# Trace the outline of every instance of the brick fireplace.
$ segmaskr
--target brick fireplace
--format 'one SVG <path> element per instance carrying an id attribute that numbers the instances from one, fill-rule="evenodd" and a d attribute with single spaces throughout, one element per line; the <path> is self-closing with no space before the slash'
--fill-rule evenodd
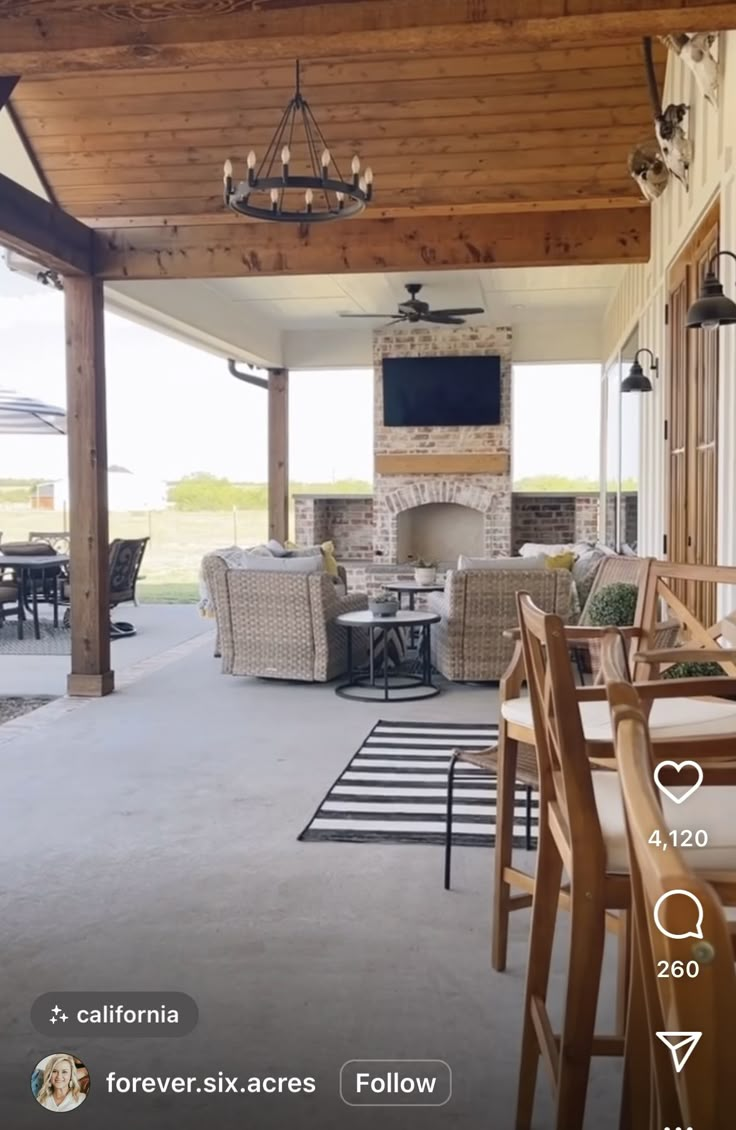
<path id="1" fill-rule="evenodd" d="M 347 562 L 369 589 L 384 583 L 388 573 L 410 575 L 412 558 L 430 558 L 444 565 L 453 565 L 461 552 L 475 557 L 511 553 L 510 413 L 511 395 L 511 329 L 468 325 L 450 328 L 408 326 L 379 331 L 374 336 L 374 492 L 372 496 L 298 496 L 295 500 L 296 540 L 301 544 L 315 544 L 331 538 L 335 543 L 338 558 Z M 501 359 L 501 424 L 481 427 L 391 428 L 383 424 L 382 365 L 383 357 L 465 356 L 498 355 Z"/>
<path id="2" fill-rule="evenodd" d="M 425 556 L 451 563 L 460 552 L 485 556 L 510 552 L 511 532 L 510 471 L 511 329 L 469 325 L 450 328 L 402 326 L 374 334 L 374 440 L 375 466 L 373 515 L 375 559 L 399 565 L 409 557 Z M 471 356 L 498 355 L 501 359 L 501 424 L 481 427 L 401 428 L 386 427 L 383 422 L 382 362 L 384 357 Z M 471 470 L 446 470 L 454 462 L 465 462 Z M 403 463 L 412 470 L 392 471 Z M 486 469 L 494 461 L 493 456 L 498 469 Z"/>

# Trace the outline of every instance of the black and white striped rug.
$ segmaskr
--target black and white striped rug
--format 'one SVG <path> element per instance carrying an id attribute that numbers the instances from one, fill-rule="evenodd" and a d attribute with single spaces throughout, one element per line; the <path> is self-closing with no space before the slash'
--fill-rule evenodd
<path id="1" fill-rule="evenodd" d="M 379 721 L 328 793 L 299 840 L 313 841 L 444 844 L 448 769 L 451 752 L 456 748 L 483 749 L 497 740 L 498 725 Z M 496 777 L 480 769 L 462 762 L 456 767 L 453 810 L 453 844 L 487 847 L 495 843 Z M 526 842 L 527 795 L 524 785 L 516 786 L 514 844 L 523 847 Z M 532 828 L 536 834 L 538 801 L 533 797 Z"/>

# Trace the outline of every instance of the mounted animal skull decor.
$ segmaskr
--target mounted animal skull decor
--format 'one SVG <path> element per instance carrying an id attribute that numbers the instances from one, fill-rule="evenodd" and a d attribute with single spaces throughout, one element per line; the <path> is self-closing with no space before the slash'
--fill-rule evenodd
<path id="1" fill-rule="evenodd" d="M 688 175 L 693 153 L 692 143 L 686 135 L 682 123 L 689 109 L 685 104 L 669 104 L 657 118 L 655 122 L 656 135 L 663 157 L 668 169 L 684 186 L 688 190 Z"/>
<path id="2" fill-rule="evenodd" d="M 689 109 L 685 104 L 671 104 L 663 110 L 653 58 L 651 38 L 645 37 L 643 43 L 647 81 L 653 112 L 656 139 L 639 145 L 630 153 L 628 162 L 629 172 L 636 181 L 645 199 L 652 201 L 661 196 L 668 182 L 670 172 L 688 189 L 688 176 L 692 155 L 692 144 L 685 133 L 682 123 Z"/>
<path id="3" fill-rule="evenodd" d="M 715 108 L 718 104 L 719 80 L 719 71 L 717 55 L 717 35 L 710 33 L 701 33 L 689 34 L 681 33 L 661 37 L 662 42 L 682 60 L 695 77 L 698 85 L 706 100 Z"/>
<path id="4" fill-rule="evenodd" d="M 647 201 L 651 202 L 659 198 L 666 188 L 669 178 L 669 171 L 661 152 L 658 142 L 652 138 L 636 146 L 629 155 L 628 166 L 630 174 L 636 181 L 642 194 Z"/>

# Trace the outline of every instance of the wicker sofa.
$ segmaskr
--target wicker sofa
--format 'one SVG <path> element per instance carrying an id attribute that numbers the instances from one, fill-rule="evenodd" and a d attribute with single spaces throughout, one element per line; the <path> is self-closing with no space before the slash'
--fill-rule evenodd
<path id="1" fill-rule="evenodd" d="M 546 569 L 537 567 L 528 569 L 473 569 L 452 571 L 448 573 L 444 592 L 428 594 L 429 607 L 443 617 L 432 632 L 432 663 L 446 678 L 456 681 L 498 681 L 503 675 L 514 652 L 514 641 L 504 638 L 503 631 L 515 625 L 517 618 L 515 596 L 518 591 L 528 591 L 539 606 L 567 620 L 571 618 L 573 606 L 573 586 L 570 571 L 562 569 Z"/>
<path id="2" fill-rule="evenodd" d="M 319 682 L 329 681 L 345 671 L 347 666 L 346 630 L 335 622 L 340 613 L 368 608 L 365 594 L 338 595 L 333 579 L 325 573 L 285 573 L 232 568 L 217 554 L 211 554 L 203 559 L 202 569 L 214 608 L 218 634 L 217 651 L 221 657 L 223 674 Z M 363 643 L 360 632 L 354 632 L 354 646 L 359 653 Z"/>

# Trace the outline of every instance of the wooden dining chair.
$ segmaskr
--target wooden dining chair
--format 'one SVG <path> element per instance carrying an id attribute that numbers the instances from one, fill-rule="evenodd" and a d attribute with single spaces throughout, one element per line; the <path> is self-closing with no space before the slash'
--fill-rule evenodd
<path id="1" fill-rule="evenodd" d="M 496 826 L 492 920 L 491 959 L 494 970 L 505 971 L 507 963 L 510 916 L 514 911 L 530 908 L 535 885 L 534 874 L 514 864 L 514 833 L 517 783 L 539 789 L 539 783 L 530 700 L 523 692 L 526 679 L 522 646 L 518 630 L 510 629 L 517 641 L 511 661 L 499 685 L 499 735 L 497 747 L 488 751 L 488 765 L 497 775 Z M 577 625 L 568 629 L 572 657 L 578 659 L 582 652 L 596 675 L 600 641 L 606 629 L 590 625 L 588 611 L 591 601 L 601 590 L 611 584 L 624 582 L 638 585 L 640 593 L 634 625 L 629 631 L 640 643 L 663 646 L 674 639 L 673 622 L 661 624 L 654 622 L 645 638 L 640 625 L 644 609 L 645 588 L 651 559 L 612 556 L 602 561 Z"/>
<path id="2" fill-rule="evenodd" d="M 685 583 L 736 587 L 736 567 L 679 565 L 650 558 L 634 559 L 640 594 L 632 627 L 623 630 L 632 660 L 632 674 L 637 682 L 656 676 L 668 665 L 678 662 L 719 659 L 726 675 L 736 675 L 735 657 L 726 658 L 721 643 L 736 644 L 736 628 L 728 615 L 710 628 L 699 623 L 675 591 Z M 500 686 L 500 713 L 497 755 L 497 797 L 491 956 L 494 970 L 504 971 L 507 960 L 510 913 L 530 906 L 535 886 L 534 875 L 513 864 L 513 837 L 517 764 L 533 765 L 534 742 L 530 700 L 523 692 L 525 673 L 522 647 L 517 631 L 517 647 Z M 725 753 L 736 744 L 736 706 L 698 702 L 693 694 L 675 689 L 684 683 L 678 679 L 658 695 L 659 700 L 669 695 L 669 704 L 658 703 L 652 718 L 652 737 L 660 749 L 676 752 L 680 738 L 685 742 L 707 730 L 709 754 Z M 600 700 L 583 707 L 584 729 L 590 755 L 615 763 L 608 707 Z M 566 630 L 573 648 L 585 647 L 596 657 L 606 629 L 579 624 Z M 665 658 L 683 638 L 691 650 L 718 650 L 718 654 L 692 656 L 681 650 Z M 605 560 L 599 571 L 602 583 L 621 578 Z M 727 690 L 716 691 L 712 683 L 704 694 L 728 694 Z"/>
<path id="3" fill-rule="evenodd" d="M 629 910 L 630 888 L 626 867 L 610 862 L 599 818 L 596 779 L 590 766 L 578 703 L 584 689 L 575 685 L 570 658 L 571 638 L 560 618 L 537 608 L 526 593 L 517 596 L 522 644 L 540 775 L 539 839 L 526 984 L 516 1130 L 531 1128 L 539 1058 L 544 1060 L 555 1094 L 555 1130 L 582 1130 L 592 1054 L 623 1054 L 623 1033 L 605 1037 L 595 1036 L 595 1023 L 604 950 L 607 912 Z M 546 1003 L 563 869 L 568 878 L 571 921 L 564 1013 L 560 1034 L 555 1034 Z"/>
<path id="4" fill-rule="evenodd" d="M 583 1123 L 588 1078 L 593 1054 L 622 1054 L 624 1025 L 612 1036 L 597 1037 L 594 1031 L 606 928 L 611 912 L 627 912 L 631 902 L 624 817 L 617 775 L 610 766 L 597 768 L 589 755 L 592 743 L 585 723 L 592 707 L 606 706 L 604 686 L 582 687 L 575 685 L 568 651 L 576 635 L 557 618 L 536 608 L 526 593 L 518 596 L 521 635 L 540 771 L 539 847 L 527 978 L 517 1119 L 517 1130 L 530 1128 L 539 1056 L 543 1058 L 552 1078 L 557 1112 L 556 1130 L 579 1130 Z M 556 1037 L 545 1005 L 563 868 L 569 879 L 570 937 L 564 1015 L 560 1035 Z M 640 692 L 656 701 L 658 696 L 665 698 L 665 716 L 672 703 L 699 693 L 703 680 L 662 680 L 640 683 Z M 720 823 L 712 866 L 728 887 L 736 855 L 736 828 L 731 820 Z M 619 1002 L 623 1002 L 628 975 L 629 937 L 625 915 L 619 913 Z M 668 756 L 682 741 L 662 727 L 657 756 Z M 685 813 L 672 801 L 668 815 L 674 828 L 681 830 L 693 811 Z M 701 750 L 711 745 L 723 763 L 724 737 L 718 732 L 700 741 Z M 715 693 L 736 693 L 736 678 L 712 679 Z M 736 707 L 724 703 L 732 747 L 736 730 Z M 715 795 L 736 809 L 736 790 L 729 788 Z M 626 659 L 625 632 L 614 633 Z M 724 659 L 736 660 L 736 652 L 724 651 Z M 721 721 L 718 703 L 708 705 Z M 732 764 L 727 782 L 736 780 Z M 618 1007 L 618 1017 L 623 1020 L 626 1009 Z"/>
<path id="5" fill-rule="evenodd" d="M 648 1130 L 661 1130 L 666 1126 L 729 1130 L 734 1125 L 736 1106 L 736 1073 L 733 1062 L 736 1045 L 736 979 L 731 934 L 717 890 L 707 880 L 707 874 L 696 872 L 667 826 L 653 778 L 654 758 L 646 719 L 637 691 L 627 682 L 609 683 L 619 780 L 625 813 L 631 870 L 635 945 L 631 1003 L 636 1015 L 629 1024 L 631 1046 L 627 1059 L 642 1080 L 632 1105 L 648 1112 Z M 667 891 L 688 892 L 702 907 L 701 938 L 690 937 L 698 910 L 687 895 L 674 896 L 666 909 L 666 928 L 674 937 L 663 935 L 655 923 L 655 906 Z M 699 1034 L 687 1061 L 678 1071 L 673 1053 L 657 1033 Z M 657 829 L 668 844 L 666 852 L 652 846 L 653 829 Z M 736 873 L 730 889 L 730 906 L 736 891 Z M 717 877 L 722 890 L 724 875 Z M 697 858 L 697 847 L 689 855 Z"/>

